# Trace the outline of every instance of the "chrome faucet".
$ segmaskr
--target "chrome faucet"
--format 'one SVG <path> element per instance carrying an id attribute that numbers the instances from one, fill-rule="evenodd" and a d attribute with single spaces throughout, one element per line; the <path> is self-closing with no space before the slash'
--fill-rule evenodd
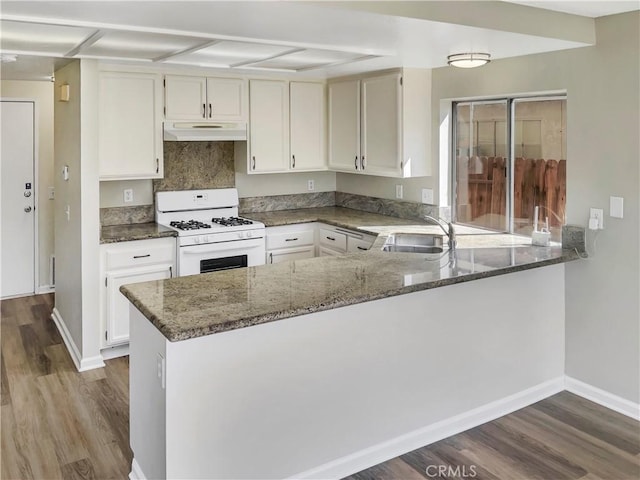
<path id="1" fill-rule="evenodd" d="M 444 220 L 427 215 L 425 216 L 425 220 L 429 221 L 436 225 L 440 227 L 448 238 L 448 247 L 451 249 L 455 248 L 457 243 L 455 235 L 455 231 L 452 222 L 445 222 Z M 447 225 L 446 229 L 443 224 Z"/>

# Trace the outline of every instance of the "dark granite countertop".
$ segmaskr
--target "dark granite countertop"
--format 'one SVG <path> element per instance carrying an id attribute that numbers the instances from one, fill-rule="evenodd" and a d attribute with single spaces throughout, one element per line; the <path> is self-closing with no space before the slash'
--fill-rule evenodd
<path id="1" fill-rule="evenodd" d="M 129 285 L 120 288 L 126 297 L 171 341 L 178 341 L 260 324 L 305 314 L 438 287 L 570 261 L 579 258 L 577 253 L 557 245 L 546 247 L 531 246 L 530 238 L 505 234 L 477 234 L 483 231 L 466 227 L 458 227 L 458 248 L 439 254 L 396 253 L 381 252 L 381 247 L 389 234 L 396 232 L 441 233 L 438 228 L 419 221 L 405 220 L 336 207 L 323 207 L 246 215 L 269 226 L 320 221 L 350 229 L 379 234 L 371 250 L 334 257 L 321 257 Z"/>
<path id="2" fill-rule="evenodd" d="M 367 233 L 378 234 L 382 228 L 401 225 L 428 225 L 422 220 L 399 218 L 342 207 L 318 207 L 310 208 L 253 213 L 243 213 L 244 217 L 264 223 L 268 227 L 288 225 L 303 223 L 320 222 L 353 230 L 359 230 Z"/>
<path id="3" fill-rule="evenodd" d="M 155 223 L 139 223 L 137 224 L 129 224 L 106 226 L 101 227 L 100 242 L 102 244 L 138 240 L 176 236 L 176 232 L 171 229 Z"/>

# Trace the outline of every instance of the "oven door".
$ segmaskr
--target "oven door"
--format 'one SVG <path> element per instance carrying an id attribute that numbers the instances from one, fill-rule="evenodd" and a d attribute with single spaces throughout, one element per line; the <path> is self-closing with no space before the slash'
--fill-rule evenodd
<path id="1" fill-rule="evenodd" d="M 179 250 L 178 261 L 178 276 L 185 276 L 235 268 L 265 264 L 265 238 L 257 238 L 199 245 L 181 246 Z"/>

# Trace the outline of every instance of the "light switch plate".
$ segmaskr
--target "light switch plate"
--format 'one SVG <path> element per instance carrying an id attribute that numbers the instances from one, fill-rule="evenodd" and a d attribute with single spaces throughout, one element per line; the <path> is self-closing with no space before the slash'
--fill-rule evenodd
<path id="1" fill-rule="evenodd" d="M 434 204 L 434 200 L 433 189 L 423 188 L 421 192 L 422 202 L 424 204 Z"/>
<path id="2" fill-rule="evenodd" d="M 610 214 L 609 212 L 610 217 L 619 218 L 623 218 L 623 197 L 617 197 L 611 196 L 610 199 Z"/>

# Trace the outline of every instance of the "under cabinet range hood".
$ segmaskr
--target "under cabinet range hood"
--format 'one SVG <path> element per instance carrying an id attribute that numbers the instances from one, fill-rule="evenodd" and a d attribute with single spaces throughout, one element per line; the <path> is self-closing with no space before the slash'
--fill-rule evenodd
<path id="1" fill-rule="evenodd" d="M 247 127 L 246 123 L 194 122 L 164 122 L 164 141 L 247 141 Z"/>

